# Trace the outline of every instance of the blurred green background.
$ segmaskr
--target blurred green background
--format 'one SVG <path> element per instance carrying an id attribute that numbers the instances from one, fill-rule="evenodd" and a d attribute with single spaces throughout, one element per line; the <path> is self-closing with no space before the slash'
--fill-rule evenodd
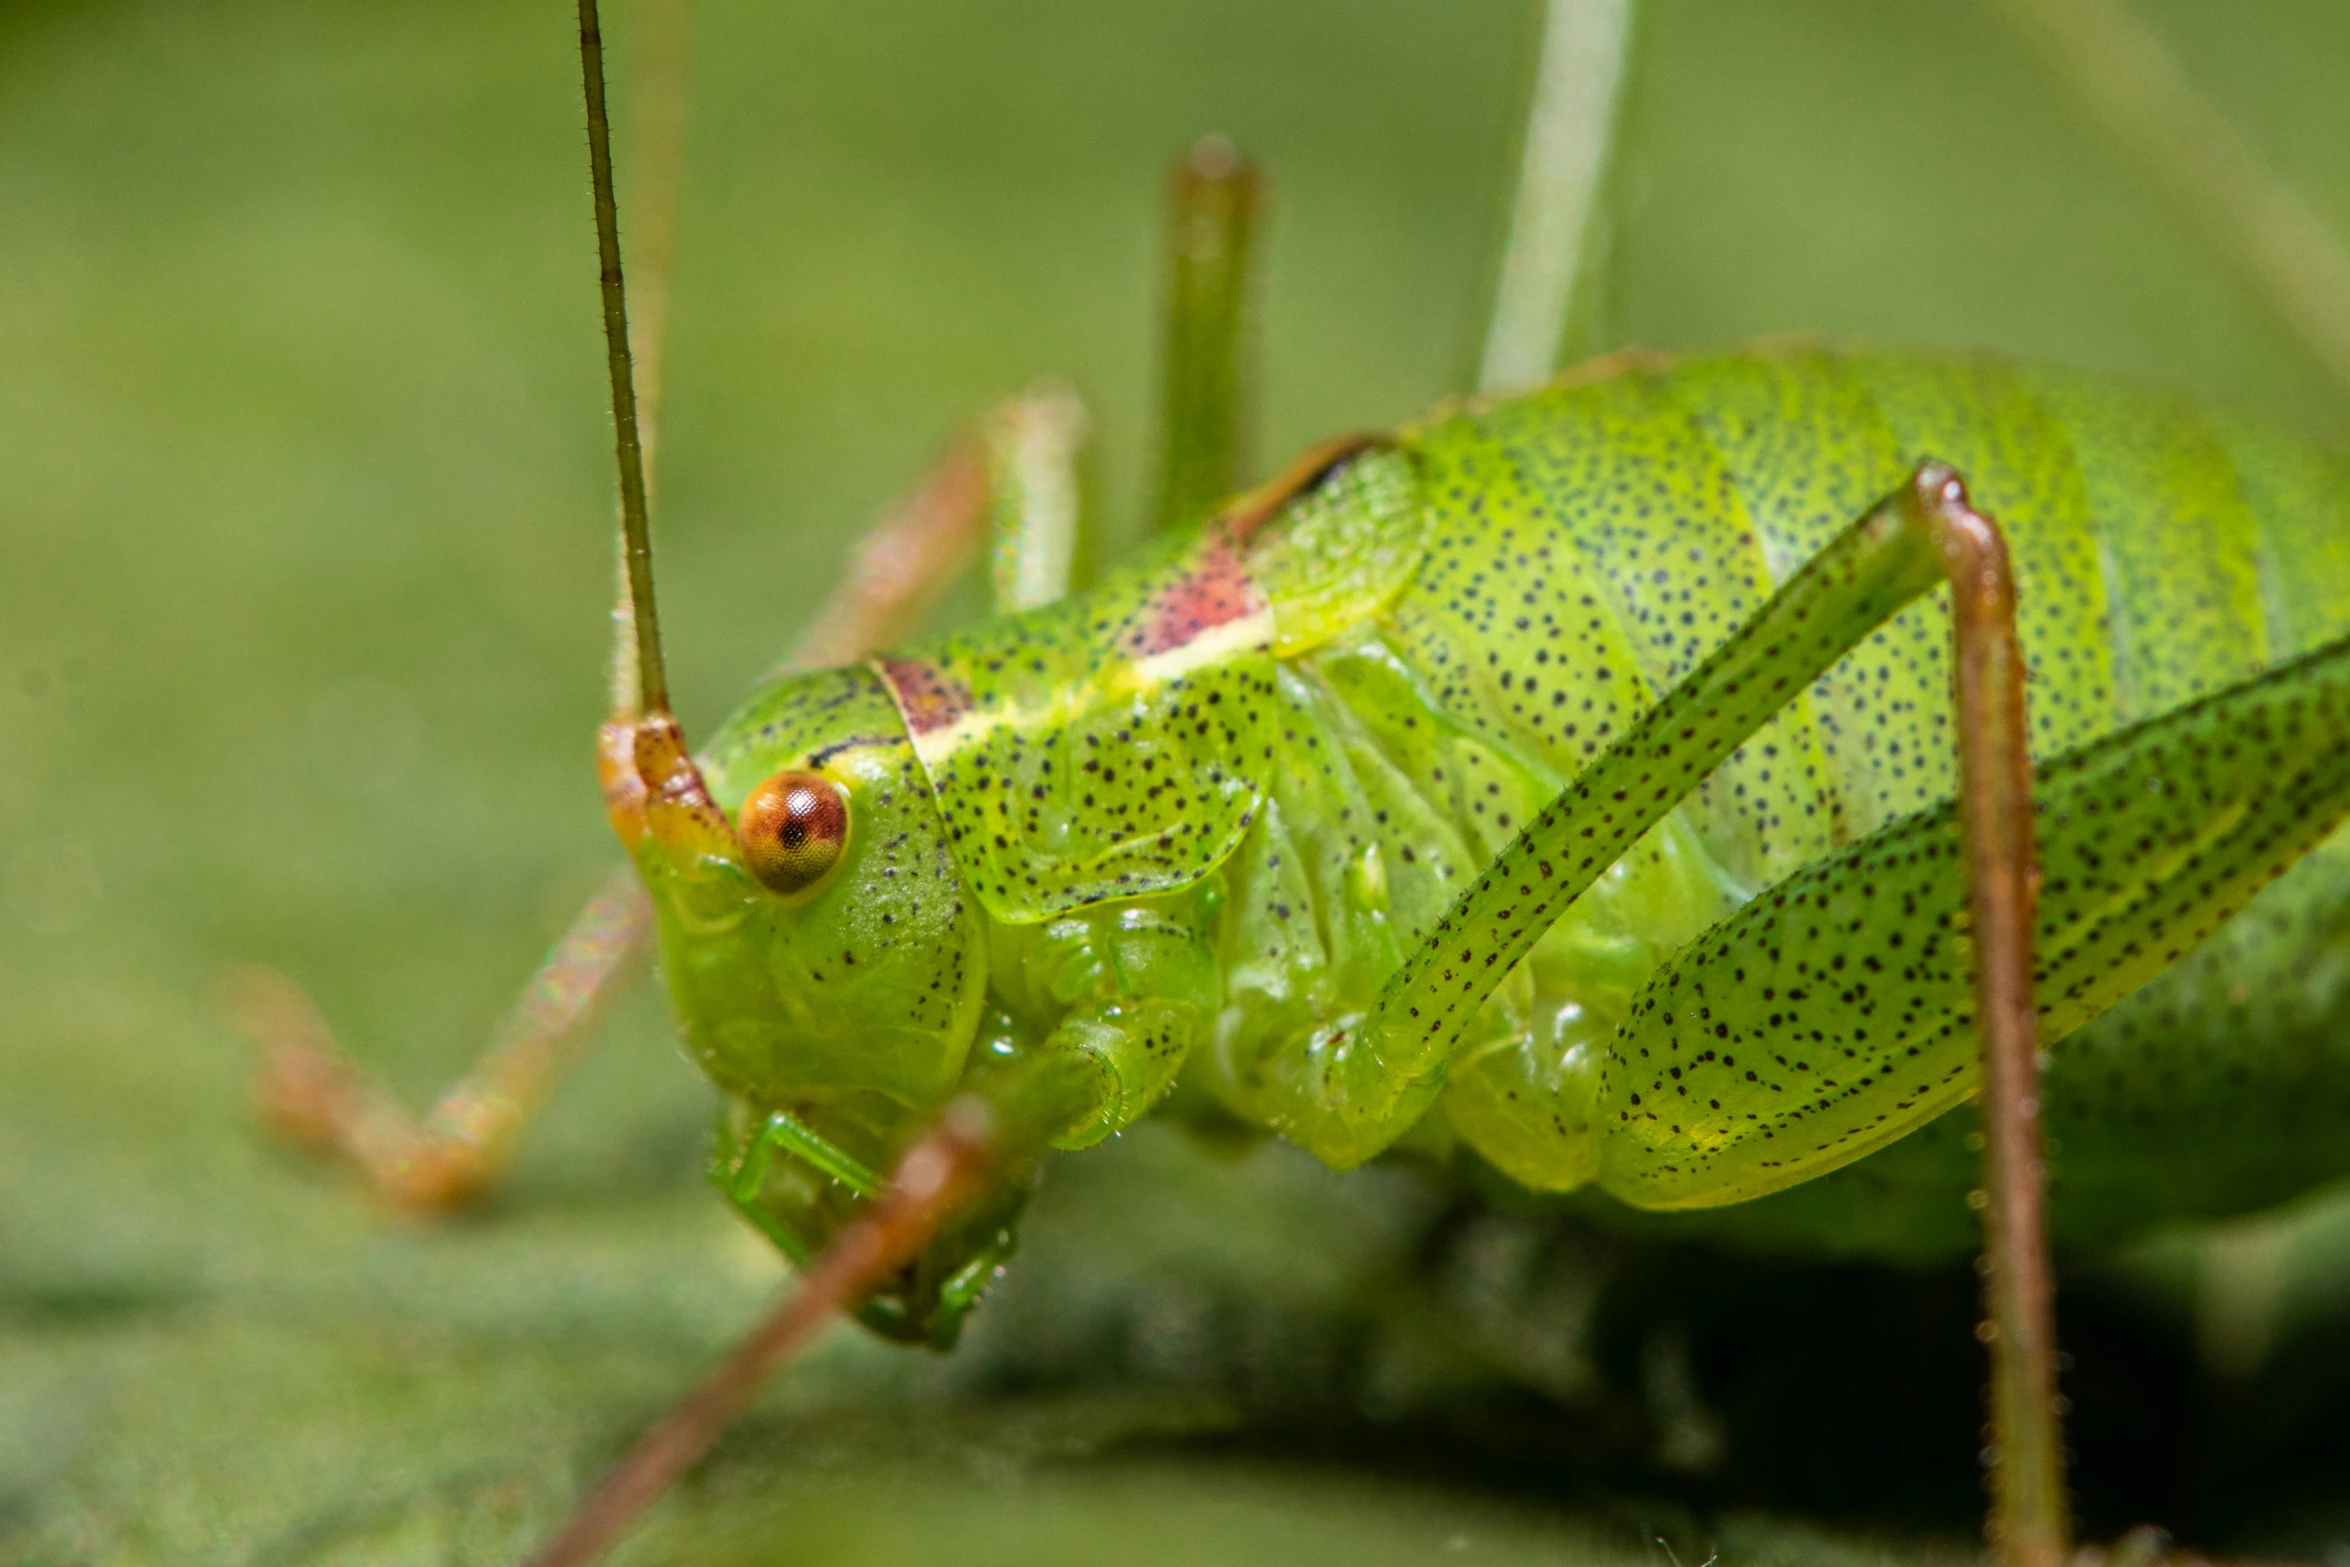
<path id="1" fill-rule="evenodd" d="M 636 986 L 486 1212 L 436 1233 L 407 1230 L 256 1135 L 215 989 L 232 962 L 259 957 L 299 975 L 362 1056 L 418 1103 L 461 1067 L 545 945 L 613 861 L 587 763 L 599 707 L 611 485 L 570 9 L 558 0 L 15 0 L 0 15 L 0 1552 L 10 1563 L 510 1561 L 758 1309 L 781 1273 L 700 1182 L 708 1095 L 670 1048 L 655 987 Z M 1153 1128 L 1051 1171 L 1016 1273 L 951 1362 L 884 1349 L 843 1331 L 783 1383 L 624 1552 L 625 1561 L 1641 1562 L 1722 1550 L 1724 1562 L 1958 1560 L 1969 1551 L 1974 1366 L 1967 1284 L 1618 1247 L 1382 1169 L 1340 1180 L 1274 1148 L 1214 1156 Z M 1048 370 L 1072 376 L 1095 407 L 1104 494 L 1125 529 L 1146 478 L 1156 197 L 1165 159 L 1205 130 L 1235 135 L 1274 172 L 1263 458 L 1458 391 L 1472 353 L 1538 18 L 1527 0 L 836 5 L 697 0 L 659 528 L 665 631 L 689 731 L 721 714 L 815 603 L 849 536 L 972 409 Z M 2104 144 L 1987 8 L 1954 0 L 1649 0 L 1628 92 L 1610 332 L 1619 341 L 1691 347 L 1787 328 L 2001 348 L 2171 381 L 2338 442 L 2350 402 L 2139 170 Z M 2084 1411 L 2084 1500 L 2107 1529 L 2157 1507 L 2219 1542 L 2350 1562 L 2344 1333 L 2350 1211 L 2319 1200 L 2279 1220 L 2083 1267 L 2066 1294 L 2084 1399 L 2111 1383 L 2105 1428 Z M 2350 234 L 2349 9 L 2315 0 L 2220 9 L 2177 1 L 2140 8 L 2259 147 Z M 2211 1302 L 2230 1280 L 2257 1299 L 2254 1342 L 2211 1351 Z M 618 93 L 626 103 L 631 10 L 611 0 Z"/>

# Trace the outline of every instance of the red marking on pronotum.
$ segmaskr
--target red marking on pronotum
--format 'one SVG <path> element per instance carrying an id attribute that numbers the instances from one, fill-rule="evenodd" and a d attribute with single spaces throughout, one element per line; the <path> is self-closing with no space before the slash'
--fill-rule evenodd
<path id="1" fill-rule="evenodd" d="M 1122 639 L 1121 651 L 1130 658 L 1141 659 L 1176 651 L 1210 630 L 1264 613 L 1269 606 L 1231 545 L 1222 538 L 1206 540 L 1188 572 L 1153 596 L 1139 614 L 1133 629 Z"/>
<path id="2" fill-rule="evenodd" d="M 1119 647 L 1130 658 L 1141 659 L 1180 650 L 1205 632 L 1264 613 L 1270 607 L 1244 566 L 1243 555 L 1265 523 L 1291 502 L 1315 490 L 1352 459 L 1365 451 L 1392 447 L 1392 437 L 1376 433 L 1352 433 L 1316 445 L 1269 482 L 1232 500 L 1206 532 L 1189 572 L 1153 597 Z"/>
<path id="3" fill-rule="evenodd" d="M 922 659 L 884 658 L 875 660 L 874 666 L 892 695 L 911 734 L 918 737 L 948 727 L 971 710 L 974 703 L 968 688 Z"/>

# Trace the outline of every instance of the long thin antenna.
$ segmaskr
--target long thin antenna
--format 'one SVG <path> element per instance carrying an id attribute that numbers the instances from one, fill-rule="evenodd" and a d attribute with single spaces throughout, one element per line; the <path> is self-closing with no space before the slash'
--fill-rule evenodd
<path id="1" fill-rule="evenodd" d="M 637 402 L 636 428 L 641 448 L 648 509 L 658 492 L 666 336 L 675 251 L 675 223 L 684 131 L 690 0 L 644 0 L 636 26 L 631 119 L 633 132 L 630 228 L 635 240 L 635 310 L 628 327 Z M 624 531 L 616 539 L 612 645 L 608 662 L 611 713 L 617 718 L 632 719 L 643 715 L 635 609 L 629 581 L 629 552 Z"/>
<path id="2" fill-rule="evenodd" d="M 675 238 L 686 109 L 691 0 L 643 0 L 631 40 L 633 61 L 629 110 L 631 189 L 629 221 L 635 255 L 630 336 L 648 505 L 659 493 L 665 351 L 675 260 Z"/>
<path id="3" fill-rule="evenodd" d="M 594 207 L 600 259 L 600 280 L 620 483 L 625 569 L 637 655 L 637 689 L 643 713 L 667 713 L 669 706 L 654 603 L 645 480 L 630 353 L 604 79 L 602 42 L 596 0 L 577 0 Z"/>

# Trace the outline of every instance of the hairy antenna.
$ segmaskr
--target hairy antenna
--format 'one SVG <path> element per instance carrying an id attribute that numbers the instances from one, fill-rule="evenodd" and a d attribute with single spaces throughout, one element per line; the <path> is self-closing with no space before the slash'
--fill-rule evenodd
<path id="1" fill-rule="evenodd" d="M 593 199 L 600 260 L 600 281 L 619 474 L 625 575 L 636 651 L 636 688 L 643 713 L 665 713 L 669 708 L 653 592 L 646 489 L 629 344 L 597 0 L 577 0 Z"/>

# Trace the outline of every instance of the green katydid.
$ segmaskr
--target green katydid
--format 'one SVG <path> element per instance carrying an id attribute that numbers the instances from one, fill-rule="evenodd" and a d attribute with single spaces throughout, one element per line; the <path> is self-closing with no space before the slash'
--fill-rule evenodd
<path id="1" fill-rule="evenodd" d="M 1973 527 L 1950 461 L 2016 549 L 2047 877 L 2039 923 L 2040 1043 L 2057 1045 L 2184 953 L 2350 812 L 2332 529 L 2346 481 L 2330 461 L 2269 436 L 2080 379 L 1968 360 L 1805 353 L 1616 362 L 1540 394 L 1438 416 L 1386 440 L 1340 442 L 1229 506 L 1228 388 L 1198 393 L 1205 480 L 1170 484 L 1167 512 L 1188 518 L 1145 559 L 1074 597 L 866 663 L 770 681 L 692 757 L 663 701 L 611 225 L 604 226 L 639 681 L 604 748 L 615 820 L 648 886 L 688 1047 L 730 1099 L 719 1161 L 730 1197 L 795 1257 L 884 1235 L 834 1286 L 886 1332 L 945 1341 L 1008 1246 L 1020 1166 L 1046 1145 L 1083 1146 L 1153 1109 L 1178 1083 L 1340 1165 L 1413 1141 L 1479 1158 L 1539 1190 L 1587 1183 L 1654 1207 L 1725 1204 L 1826 1174 L 1975 1092 L 1974 948 L 1997 949 L 1992 908 L 1968 905 L 1955 851 L 1948 639 L 1937 613 L 1903 607 L 1941 581 L 1941 549 Z M 403 1142 L 327 1077 L 305 1111 L 428 1202 L 484 1180 L 526 1094 L 495 1085 L 457 1100 L 449 1139 Z M 918 600 L 990 490 L 1015 521 L 1051 510 L 1021 496 L 1018 458 L 1051 415 L 1029 402 L 980 458 L 951 460 L 907 515 L 949 542 L 860 602 L 873 611 L 835 653 Z M 2337 877 L 2323 849 L 2269 901 L 2318 932 Z M 1960 726 L 1996 779 L 2004 689 L 1995 675 Z M 1981 865 L 2029 930 L 2028 844 L 2011 840 Z M 614 893 L 572 944 L 608 967 L 636 917 Z M 910 1158 L 933 1179 L 924 1213 L 888 1197 L 886 1172 Z M 2022 821 L 1985 782 L 1975 842 Z M 2210 1210 L 2271 1200 L 2278 1177 L 2258 1172 Z M 2077 1042 L 2110 1064 L 2131 1048 L 2119 1027 Z M 949 1105 L 986 1107 L 923 1141 Z M 2195 1094 L 2193 1073 L 2131 1093 Z M 2200 554 L 2153 543 L 2192 524 Z M 2001 657 L 1996 612 L 1973 648 Z"/>

